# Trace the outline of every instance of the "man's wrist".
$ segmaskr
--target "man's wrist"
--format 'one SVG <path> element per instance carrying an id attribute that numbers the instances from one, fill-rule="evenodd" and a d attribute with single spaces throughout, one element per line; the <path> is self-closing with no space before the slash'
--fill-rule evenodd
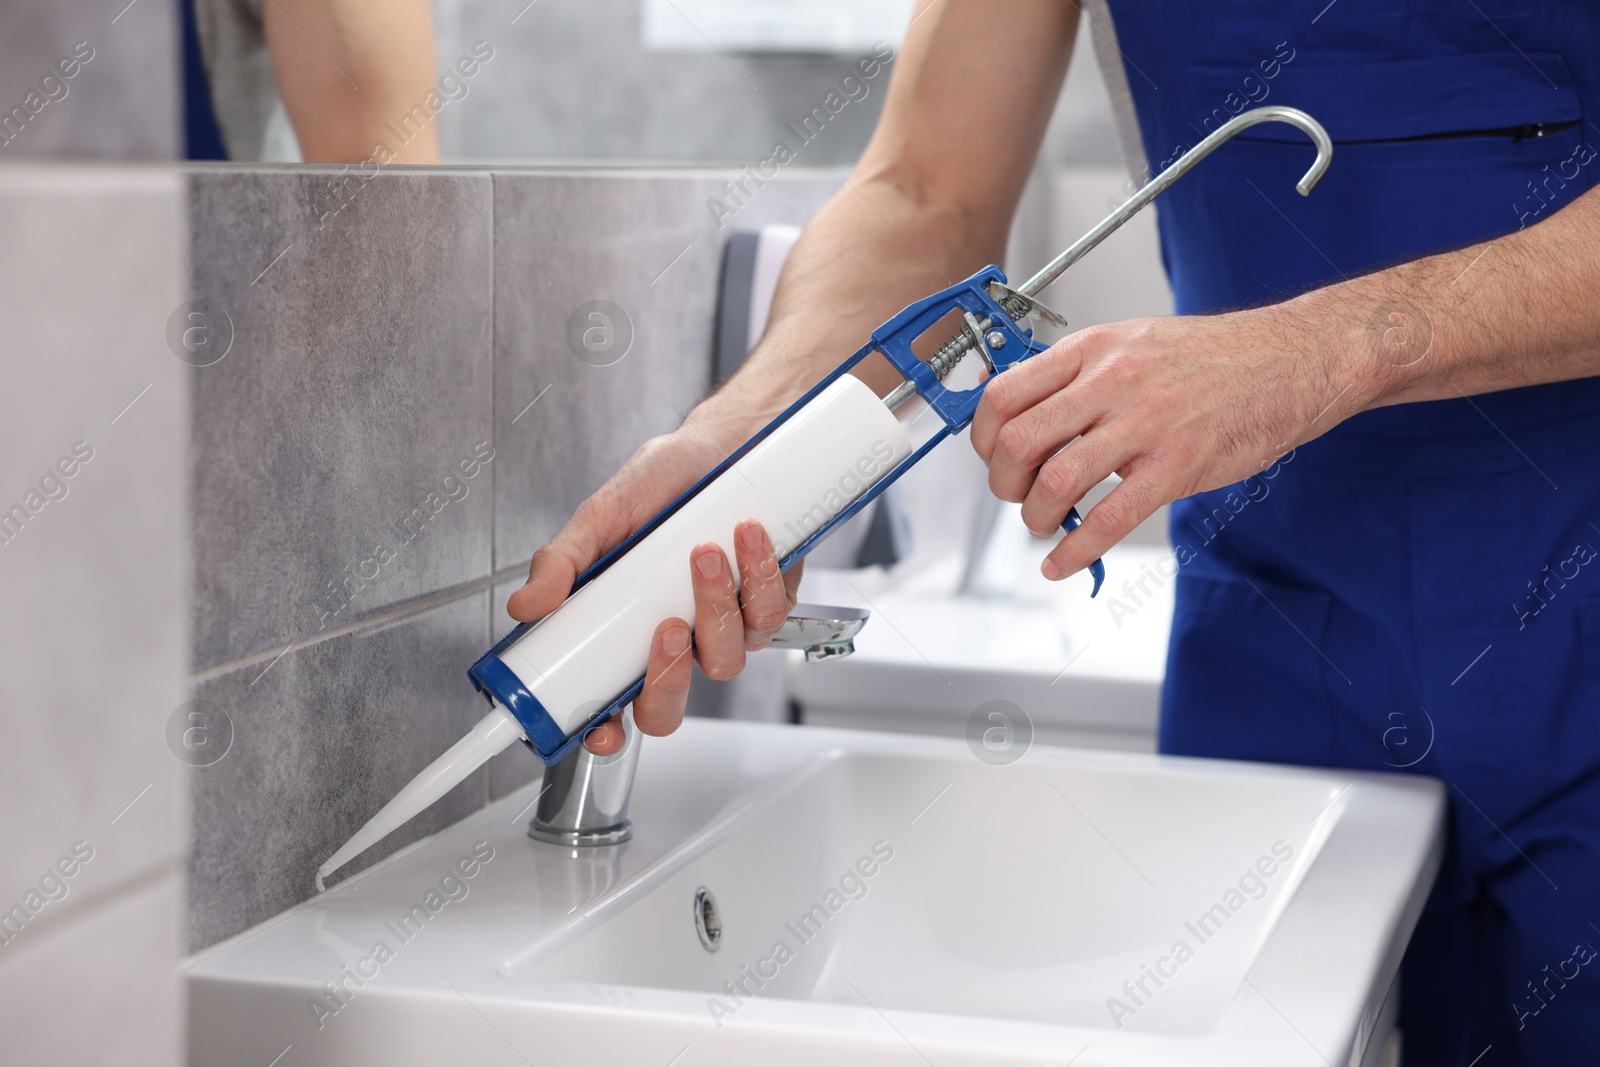
<path id="1" fill-rule="evenodd" d="M 684 429 L 694 432 L 713 442 L 724 453 L 732 451 L 747 440 L 758 430 L 788 406 L 791 401 L 769 387 L 755 387 L 730 381 L 691 410 L 684 422 Z"/>
<path id="2" fill-rule="evenodd" d="M 833 366 L 818 367 L 816 358 L 784 358 L 764 345 L 751 354 L 743 367 L 692 410 L 685 420 L 685 426 L 701 433 L 728 450 L 736 448 L 788 407 Z"/>
<path id="3" fill-rule="evenodd" d="M 1299 324 L 1301 340 L 1311 357 L 1321 363 L 1320 373 L 1328 407 L 1319 423 L 1330 417 L 1336 422 L 1366 410 L 1404 402 L 1405 394 L 1430 361 L 1436 358 L 1435 319 L 1402 291 L 1395 279 L 1375 275 L 1309 292 L 1279 306 Z"/>

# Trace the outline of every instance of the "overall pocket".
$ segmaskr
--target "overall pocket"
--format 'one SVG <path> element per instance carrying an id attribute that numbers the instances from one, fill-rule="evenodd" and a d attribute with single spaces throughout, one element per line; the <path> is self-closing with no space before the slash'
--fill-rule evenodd
<path id="1" fill-rule="evenodd" d="M 1570 72 L 1558 54 L 1506 52 L 1316 66 L 1311 55 L 1301 55 L 1273 81 L 1268 103 L 1301 108 L 1325 126 L 1335 143 L 1332 167 L 1309 197 L 1299 197 L 1292 188 L 1315 156 L 1304 133 L 1277 122 L 1251 127 L 1170 191 L 1164 244 L 1182 310 L 1194 311 L 1272 301 L 1389 264 L 1500 236 L 1548 217 L 1594 184 L 1599 169 Z M 1189 70 L 1191 93 L 1202 109 L 1195 130 L 1197 138 L 1252 102 L 1235 100 L 1239 76 L 1234 68 L 1198 66 Z"/>

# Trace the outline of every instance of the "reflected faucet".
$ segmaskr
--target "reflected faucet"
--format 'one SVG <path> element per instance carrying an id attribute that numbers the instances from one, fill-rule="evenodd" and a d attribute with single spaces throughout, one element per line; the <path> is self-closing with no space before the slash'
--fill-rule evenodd
<path id="1" fill-rule="evenodd" d="M 546 771 L 545 783 L 527 832 L 533 840 L 570 847 L 588 847 L 619 844 L 632 838 L 632 825 L 626 813 L 636 772 L 640 743 L 631 705 L 619 716 L 625 739 L 621 750 L 601 757 L 578 745 L 572 754 Z M 770 646 L 803 650 L 808 664 L 843 658 L 855 652 L 854 639 L 871 614 L 865 609 L 797 604 Z"/>

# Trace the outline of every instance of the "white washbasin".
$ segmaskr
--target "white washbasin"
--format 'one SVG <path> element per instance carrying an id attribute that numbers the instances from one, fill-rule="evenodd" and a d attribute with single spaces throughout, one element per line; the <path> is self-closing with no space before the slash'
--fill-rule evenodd
<path id="1" fill-rule="evenodd" d="M 637 836 L 626 845 L 573 852 L 523 836 L 533 786 L 190 963 L 192 1063 L 301 1065 L 730 1064 L 1213 1064 L 1233 1067 L 1371 1063 L 1398 961 L 1437 866 L 1443 795 L 1434 781 L 1038 747 L 1004 768 L 979 762 L 959 740 L 694 720 L 670 739 L 647 739 L 632 803 Z M 722 932 L 715 953 L 703 948 L 694 920 L 699 889 L 713 893 Z"/>
<path id="2" fill-rule="evenodd" d="M 1037 571 L 1050 543 L 1031 542 L 1014 562 L 1016 587 L 1006 596 L 975 597 L 956 594 L 964 560 L 953 556 L 884 589 L 867 589 L 859 580 L 807 573 L 804 600 L 867 606 L 874 615 L 855 640 L 856 653 L 848 658 L 815 665 L 792 663 L 789 687 L 806 724 L 961 736 L 976 708 L 997 697 L 1013 703 L 1029 717 L 1037 740 L 1051 744 L 1153 752 L 1173 605 L 1175 558 L 1167 548 L 1123 543 L 1106 553 L 1107 584 L 1097 597 L 1090 599 L 1091 578 L 1083 572 L 1062 582 L 1047 582 Z M 1122 584 L 1143 581 L 1125 592 Z"/>

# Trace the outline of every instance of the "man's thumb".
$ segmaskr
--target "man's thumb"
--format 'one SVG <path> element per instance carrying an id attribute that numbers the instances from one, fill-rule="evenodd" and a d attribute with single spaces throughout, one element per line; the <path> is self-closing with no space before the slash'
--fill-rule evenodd
<path id="1" fill-rule="evenodd" d="M 508 615 L 520 622 L 531 622 L 542 618 L 559 607 L 570 591 L 578 570 L 569 558 L 547 546 L 534 554 L 527 583 L 512 594 L 506 605 Z"/>

